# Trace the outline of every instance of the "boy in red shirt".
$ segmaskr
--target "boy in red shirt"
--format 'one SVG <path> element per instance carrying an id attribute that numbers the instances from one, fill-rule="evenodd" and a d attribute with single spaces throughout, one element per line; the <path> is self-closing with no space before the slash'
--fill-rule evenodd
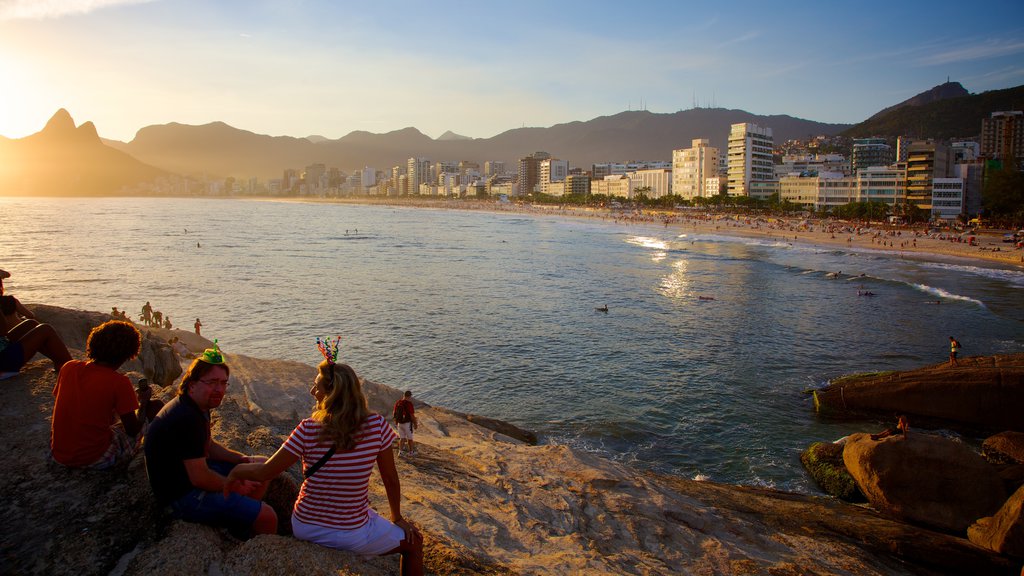
<path id="1" fill-rule="evenodd" d="M 131 322 L 109 321 L 93 329 L 88 336 L 86 354 L 90 361 L 71 360 L 62 367 L 53 392 L 55 397 L 51 436 L 51 451 L 54 460 L 66 466 L 99 469 L 107 469 L 121 462 L 129 460 L 138 452 L 144 423 L 147 418 L 147 404 L 160 403 L 150 400 L 151 392 L 147 384 L 136 391 L 128 378 L 116 371 L 127 361 L 137 356 L 141 342 L 141 335 Z M 149 409 L 159 409 L 156 404 Z"/>

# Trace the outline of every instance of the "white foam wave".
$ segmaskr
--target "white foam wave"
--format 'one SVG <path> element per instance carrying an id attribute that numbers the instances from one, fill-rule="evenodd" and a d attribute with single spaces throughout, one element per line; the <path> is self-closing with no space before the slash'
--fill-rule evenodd
<path id="1" fill-rule="evenodd" d="M 1024 271 L 989 268 L 968 265 L 964 265 L 936 262 L 927 262 L 922 264 L 923 267 L 934 268 L 956 272 L 972 274 L 998 280 L 1004 281 L 1011 284 L 1024 287 Z"/>
<path id="2" fill-rule="evenodd" d="M 954 294 L 943 289 L 922 284 L 910 283 L 910 286 L 920 291 L 947 299 L 974 303 L 984 308 L 985 307 L 984 303 L 976 299 L 965 296 Z"/>

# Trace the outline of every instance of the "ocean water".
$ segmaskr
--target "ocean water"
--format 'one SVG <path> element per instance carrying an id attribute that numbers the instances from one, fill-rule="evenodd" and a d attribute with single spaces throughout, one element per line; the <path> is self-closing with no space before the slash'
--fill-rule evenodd
<path id="1" fill-rule="evenodd" d="M 14 274 L 4 285 L 22 300 L 105 312 L 115 305 L 136 315 L 146 300 L 184 329 L 201 317 L 205 336 L 218 338 L 225 351 L 317 363 L 315 337 L 341 335 L 341 354 L 362 376 L 413 392 L 428 403 L 507 420 L 538 432 L 545 442 L 565 443 L 648 469 L 717 481 L 816 492 L 797 459 L 807 444 L 880 428 L 887 422 L 836 422 L 817 418 L 806 390 L 851 372 L 912 368 L 946 359 L 950 334 L 962 342 L 964 355 L 1024 352 L 1024 273 L 960 261 L 930 263 L 864 251 L 793 246 L 785 242 L 695 233 L 692 228 L 617 224 L 608 221 L 503 213 L 219 199 L 48 199 L 0 198 L 0 266 Z M 873 291 L 876 297 L 858 297 L 858 289 Z"/>

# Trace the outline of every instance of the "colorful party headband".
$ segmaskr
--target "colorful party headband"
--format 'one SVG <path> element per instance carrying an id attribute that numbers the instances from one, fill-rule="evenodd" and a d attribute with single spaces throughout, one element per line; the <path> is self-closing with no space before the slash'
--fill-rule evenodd
<path id="1" fill-rule="evenodd" d="M 217 338 L 214 341 L 213 348 L 208 348 L 202 353 L 201 358 L 205 363 L 217 365 L 224 364 L 224 360 L 223 355 L 219 347 Z"/>
<path id="2" fill-rule="evenodd" d="M 332 345 L 329 338 L 323 338 L 317 337 L 316 341 L 318 349 L 327 361 L 332 364 L 336 363 L 338 357 L 338 353 L 340 338 L 340 336 L 337 336 Z"/>

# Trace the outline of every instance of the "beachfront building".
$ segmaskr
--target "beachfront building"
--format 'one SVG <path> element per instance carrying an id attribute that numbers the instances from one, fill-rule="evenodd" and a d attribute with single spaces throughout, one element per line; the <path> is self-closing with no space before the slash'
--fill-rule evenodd
<path id="1" fill-rule="evenodd" d="M 894 154 L 892 148 L 885 138 L 861 138 L 853 140 L 851 160 L 851 167 L 852 173 L 856 174 L 859 170 L 869 167 L 880 166 L 889 166 L 894 160 Z"/>
<path id="2" fill-rule="evenodd" d="M 984 170 L 983 162 L 977 161 L 972 163 L 959 163 L 953 166 L 953 177 L 964 180 L 964 214 L 971 216 L 975 216 L 981 213 L 982 205 L 982 190 Z"/>
<path id="3" fill-rule="evenodd" d="M 518 195 L 528 195 L 539 190 L 538 186 L 540 179 L 540 162 L 551 157 L 549 153 L 541 151 L 537 151 L 529 156 L 524 157 L 519 160 L 518 173 L 518 181 L 519 185 L 518 190 Z"/>
<path id="4" fill-rule="evenodd" d="M 775 194 L 780 194 L 781 188 L 778 180 L 768 180 L 766 181 L 752 181 L 748 190 L 748 196 L 755 199 L 766 201 L 770 199 Z"/>
<path id="5" fill-rule="evenodd" d="M 710 197 L 718 194 L 717 188 L 709 190 L 707 186 L 708 179 L 718 177 L 718 170 L 720 153 L 718 148 L 710 146 L 710 141 L 706 139 L 693 139 L 690 148 L 673 150 L 672 155 L 672 193 L 687 200 L 697 197 Z"/>
<path id="6" fill-rule="evenodd" d="M 407 185 L 406 189 L 409 194 L 420 194 L 420 185 L 430 181 L 431 163 L 428 159 L 415 157 L 407 159 L 407 169 L 406 173 L 407 179 Z"/>
<path id="7" fill-rule="evenodd" d="M 895 165 L 888 166 L 873 166 L 862 169 L 855 176 L 857 183 L 857 201 L 882 202 L 894 207 L 905 201 L 906 187 L 906 172 Z"/>
<path id="8" fill-rule="evenodd" d="M 591 190 L 592 194 L 631 199 L 633 195 L 632 179 L 624 174 L 618 174 L 616 175 L 609 175 L 599 180 L 593 180 L 591 183 Z"/>
<path id="9" fill-rule="evenodd" d="M 632 188 L 635 193 L 638 189 L 645 188 L 644 195 L 650 199 L 655 199 L 672 194 L 672 169 L 661 168 L 659 169 L 646 169 L 631 171 L 626 174 L 632 182 Z"/>
<path id="10" fill-rule="evenodd" d="M 990 117 L 982 120 L 981 153 L 987 158 L 1000 160 L 1005 163 L 1011 159 L 1015 160 L 1019 167 L 1024 167 L 1024 111 L 1003 111 L 1001 112 L 993 112 Z"/>
<path id="11" fill-rule="evenodd" d="M 748 196 L 750 187 L 752 181 L 769 181 L 774 179 L 773 162 L 773 136 L 771 128 L 764 128 L 752 123 L 738 123 L 731 126 L 728 142 L 728 161 L 727 184 L 728 194 L 734 196 Z"/>
<path id="12" fill-rule="evenodd" d="M 569 170 L 568 161 L 551 158 L 540 160 L 538 183 L 539 191 L 544 194 L 555 195 L 551 184 L 563 182 L 567 176 Z"/>
<path id="13" fill-rule="evenodd" d="M 932 184 L 934 179 L 948 177 L 950 173 L 949 162 L 949 147 L 930 140 L 917 140 L 908 143 L 906 165 L 907 181 L 906 202 L 931 212 L 932 204 Z"/>
<path id="14" fill-rule="evenodd" d="M 932 185 L 931 214 L 933 218 L 941 218 L 947 220 L 954 220 L 964 212 L 965 198 L 965 181 L 960 178 L 935 178 Z"/>
<path id="15" fill-rule="evenodd" d="M 780 200 L 787 201 L 815 210 L 830 209 L 853 202 L 875 202 L 884 203 L 893 207 L 905 201 L 906 181 L 905 171 L 895 166 L 881 167 L 865 167 L 853 176 L 847 176 L 839 172 L 827 172 L 796 174 L 787 175 L 779 180 Z"/>
<path id="16" fill-rule="evenodd" d="M 570 174 L 566 177 L 565 184 L 565 194 L 569 195 L 586 197 L 590 195 L 591 191 L 591 181 L 590 177 L 584 174 Z"/>

